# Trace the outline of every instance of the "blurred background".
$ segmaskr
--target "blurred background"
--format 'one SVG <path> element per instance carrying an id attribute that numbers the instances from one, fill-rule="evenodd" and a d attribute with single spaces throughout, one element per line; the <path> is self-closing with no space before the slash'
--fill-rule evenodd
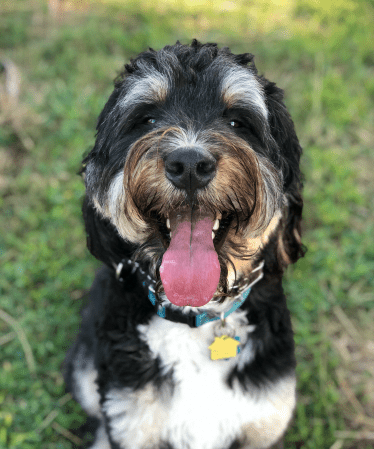
<path id="1" fill-rule="evenodd" d="M 150 46 L 156 49 L 175 42 L 190 43 L 192 38 L 231 47 L 232 52 L 253 52 L 259 72 L 282 87 L 304 151 L 302 165 L 305 176 L 304 242 L 308 249 L 307 255 L 287 271 L 285 287 L 293 319 L 297 351 L 298 403 L 293 422 L 286 436 L 285 448 L 332 449 L 368 449 L 374 447 L 374 217 L 374 51 L 374 1 L 362 0 L 247 0 L 237 1 L 149 0 L 106 2 L 55 0 L 2 0 L 0 4 L 0 422 L 0 449 L 67 449 L 80 446 L 82 440 L 72 430 L 84 423 L 85 415 L 65 391 L 61 371 L 61 362 L 79 326 L 79 311 L 98 265 L 86 248 L 81 209 L 84 187 L 82 179 L 77 174 L 83 154 L 93 146 L 97 117 L 113 87 L 112 81 L 128 59 Z"/>

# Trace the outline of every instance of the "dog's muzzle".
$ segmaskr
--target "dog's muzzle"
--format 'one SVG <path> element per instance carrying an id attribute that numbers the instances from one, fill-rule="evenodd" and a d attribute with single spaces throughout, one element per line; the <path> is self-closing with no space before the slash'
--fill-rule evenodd
<path id="1" fill-rule="evenodd" d="M 171 241 L 169 247 L 164 255 L 160 271 L 161 278 L 165 292 L 170 302 L 179 306 L 189 305 L 195 307 L 204 305 L 212 298 L 217 288 L 220 277 L 220 264 L 213 244 L 212 233 L 215 217 L 200 210 L 193 209 L 192 200 L 198 189 L 204 188 L 214 178 L 216 170 L 216 159 L 207 151 L 198 147 L 182 147 L 171 152 L 164 158 L 166 178 L 177 188 L 185 191 L 190 199 L 191 207 L 170 214 L 169 221 L 171 228 Z"/>

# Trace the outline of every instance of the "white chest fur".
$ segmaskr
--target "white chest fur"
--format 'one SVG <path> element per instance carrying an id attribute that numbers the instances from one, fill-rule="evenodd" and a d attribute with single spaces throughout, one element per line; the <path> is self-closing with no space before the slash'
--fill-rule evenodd
<path id="1" fill-rule="evenodd" d="M 103 407 L 109 419 L 113 439 L 122 447 L 134 449 L 144 449 L 153 447 L 163 441 L 167 441 L 176 449 L 225 449 L 237 437 L 246 438 L 248 448 L 267 448 L 282 435 L 290 419 L 295 401 L 295 378 L 285 378 L 265 390 L 252 388 L 245 392 L 238 383 L 231 388 L 225 382 L 227 375 L 236 364 L 240 369 L 254 357 L 250 337 L 253 326 L 249 326 L 242 312 L 234 312 L 227 319 L 228 324 L 234 326 L 242 344 L 241 353 L 229 360 L 211 360 L 209 346 L 214 340 L 213 328 L 217 322 L 208 323 L 198 328 L 190 328 L 184 324 L 171 322 L 156 316 L 146 325 L 137 326 L 142 338 L 150 348 L 155 358 L 159 357 L 165 374 L 173 369 L 174 391 L 167 384 L 159 390 L 150 385 L 143 389 L 135 392 L 127 388 L 120 390 L 112 390 L 107 396 Z"/>

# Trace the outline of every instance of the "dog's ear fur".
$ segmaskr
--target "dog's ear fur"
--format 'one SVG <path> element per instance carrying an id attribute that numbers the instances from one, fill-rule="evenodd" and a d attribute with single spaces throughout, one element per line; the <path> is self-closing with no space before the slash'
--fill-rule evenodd
<path id="1" fill-rule="evenodd" d="M 134 245 L 124 241 L 118 233 L 115 227 L 111 224 L 109 220 L 100 216 L 86 195 L 82 208 L 87 240 L 87 247 L 94 257 L 103 262 L 109 266 L 118 265 L 123 258 L 130 258 L 136 249 Z"/>
<path id="2" fill-rule="evenodd" d="M 305 249 L 301 241 L 301 223 L 303 203 L 301 191 L 302 191 L 302 177 L 299 166 L 302 150 L 297 137 L 292 119 L 283 102 L 283 91 L 276 86 L 275 83 L 265 82 L 264 89 L 269 115 L 268 119 L 272 136 L 280 151 L 282 160 L 282 170 L 284 174 L 283 187 L 287 202 L 284 215 L 282 219 L 282 229 L 279 236 L 278 247 L 278 254 L 283 265 L 287 265 L 295 262 L 304 255 Z"/>

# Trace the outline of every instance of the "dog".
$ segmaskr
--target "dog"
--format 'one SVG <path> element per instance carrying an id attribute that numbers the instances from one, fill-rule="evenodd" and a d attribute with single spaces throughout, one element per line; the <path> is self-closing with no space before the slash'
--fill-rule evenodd
<path id="1" fill-rule="evenodd" d="M 88 248 L 104 265 L 96 275 L 82 319 L 81 330 L 65 361 L 65 379 L 68 389 L 95 423 L 92 449 L 266 449 L 280 441 L 292 417 L 296 399 L 294 340 L 290 317 L 282 287 L 284 269 L 305 253 L 301 242 L 302 180 L 299 163 L 302 150 L 291 118 L 283 102 L 283 91 L 258 73 L 251 54 L 234 55 L 228 48 L 194 41 L 189 45 L 176 44 L 157 51 L 150 49 L 133 58 L 116 79 L 114 90 L 99 117 L 94 148 L 84 159 L 82 171 L 86 188 L 83 210 Z"/>

